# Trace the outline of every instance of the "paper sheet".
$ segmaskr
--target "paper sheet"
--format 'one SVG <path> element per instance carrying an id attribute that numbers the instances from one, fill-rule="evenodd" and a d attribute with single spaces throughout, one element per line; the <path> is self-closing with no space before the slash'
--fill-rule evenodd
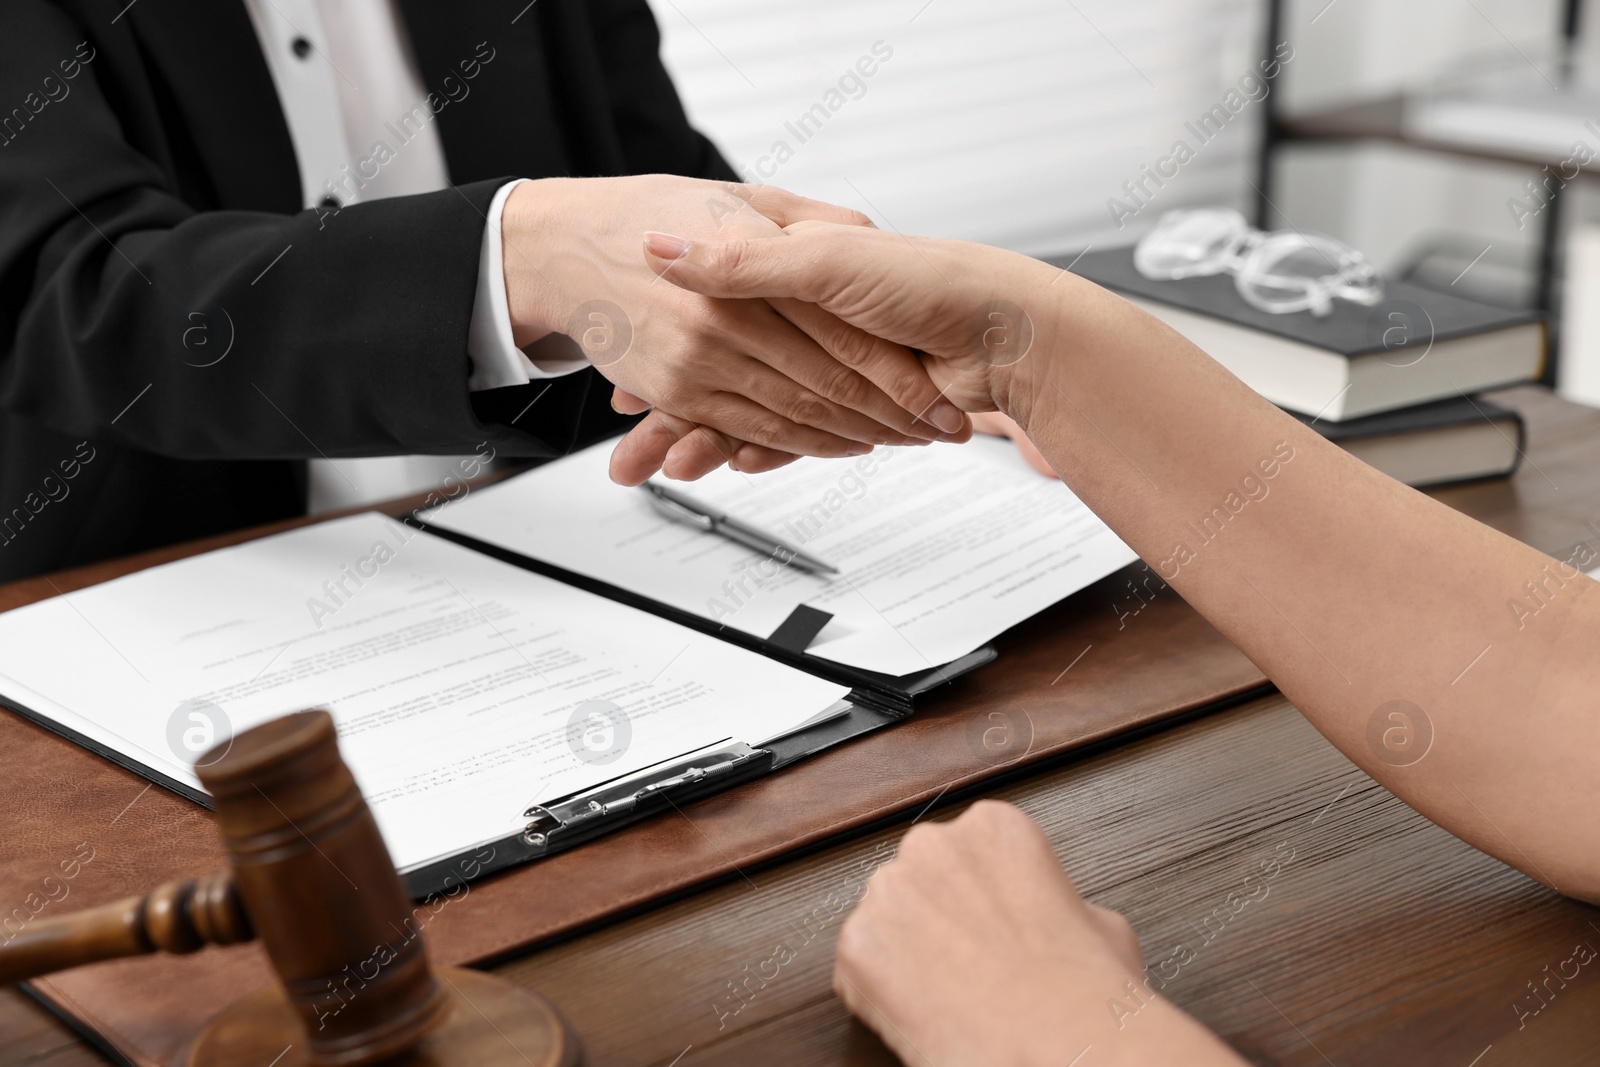
<path id="1" fill-rule="evenodd" d="M 467 495 L 422 515 L 427 521 L 647 596 L 765 639 L 803 602 L 835 615 L 807 651 L 819 657 L 897 676 L 931 669 L 971 652 L 996 635 L 1137 558 L 1067 487 L 1028 468 L 1008 441 L 981 437 L 966 445 L 884 448 L 858 460 L 804 459 L 776 472 L 748 476 L 724 468 L 698 482 L 677 484 L 683 492 L 810 551 L 843 570 L 833 578 L 807 574 L 722 538 L 663 518 L 651 507 L 643 490 L 620 487 L 607 480 L 611 441 Z"/>
<path id="2" fill-rule="evenodd" d="M 316 525 L 156 568 L 0 615 L 0 693 L 175 779 L 199 787 L 190 765 L 212 742 L 286 712 L 318 706 L 334 713 L 344 756 L 370 802 L 397 866 L 405 870 L 517 831 L 530 802 L 549 800 L 731 737 L 756 744 L 787 731 L 837 702 L 846 690 L 729 644 L 495 560 L 374 513 Z"/>

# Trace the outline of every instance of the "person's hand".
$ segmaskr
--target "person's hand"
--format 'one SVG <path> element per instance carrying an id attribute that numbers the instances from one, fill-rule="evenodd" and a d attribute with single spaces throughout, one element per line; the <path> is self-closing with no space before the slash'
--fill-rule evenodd
<path id="1" fill-rule="evenodd" d="M 877 1033 L 906 1064 L 952 1067 L 978 1064 L 1064 1067 L 1092 1045 L 1094 1064 L 1242 1064 L 1224 1045 L 1149 988 L 1136 936 L 1121 915 L 1086 903 L 1066 876 L 1041 828 L 1015 807 L 994 801 L 979 801 L 951 823 L 917 825 L 902 839 L 896 858 L 879 869 L 840 932 L 833 987 L 847 1008 Z M 1126 1007 L 1120 1015 L 1109 1008 L 1113 1001 Z"/>
<path id="2" fill-rule="evenodd" d="M 751 239 L 781 236 L 780 223 L 822 218 L 853 226 L 870 225 L 863 215 L 773 189 L 655 175 L 612 179 L 548 179 L 520 184 L 508 198 L 502 220 L 506 286 L 514 338 L 524 346 L 550 333 L 568 335 L 600 371 L 634 401 L 654 406 L 671 419 L 649 419 L 648 448 L 635 448 L 613 463 L 613 476 L 628 482 L 641 481 L 664 463 L 674 477 L 723 462 L 746 441 L 758 448 L 749 454 L 776 461 L 777 453 L 839 456 L 863 454 L 876 444 L 907 444 L 939 439 L 964 439 L 970 432 L 964 415 L 941 397 L 911 352 L 847 325 L 813 305 L 781 299 L 733 301 L 711 299 L 662 283 L 638 258 L 635 242 L 646 227 L 668 225 L 695 239 Z M 661 430 L 668 424 L 706 428 L 675 439 Z"/>
<path id="3" fill-rule="evenodd" d="M 1012 440 L 1023 459 L 1038 472 L 1054 479 L 1058 476 L 1034 443 L 1014 420 L 1001 412 L 988 412 L 972 416 L 974 431 L 983 434 L 1008 437 Z"/>
<path id="4" fill-rule="evenodd" d="M 1032 392 L 1042 387 L 1048 376 L 1037 372 L 1048 345 L 1036 342 L 1054 328 L 1045 291 L 1065 274 L 1059 268 L 1000 249 L 959 241 L 901 236 L 863 227 L 806 221 L 785 226 L 782 240 L 686 241 L 679 235 L 645 234 L 645 260 L 667 281 L 694 292 L 722 298 L 791 298 L 814 304 L 867 333 L 934 357 L 924 361 L 935 384 L 962 409 L 973 413 L 1003 409 L 1025 427 Z"/>
<path id="5" fill-rule="evenodd" d="M 628 446 L 653 454 L 664 451 L 693 434 L 705 434 L 708 438 L 707 453 L 712 457 L 727 454 L 729 466 L 745 473 L 763 473 L 787 465 L 800 457 L 752 445 L 739 446 L 723 437 L 718 445 L 714 432 L 656 411 L 651 420 L 637 429 Z M 1058 477 L 1038 448 L 1015 421 L 1001 412 L 986 412 L 970 416 L 974 432 L 1010 438 L 1024 461 L 1041 474 L 1051 478 Z M 639 414 L 650 410 L 650 405 L 618 388 L 615 392 L 614 407 L 623 413 Z M 711 469 L 706 467 L 693 476 L 697 477 Z"/>
<path id="6" fill-rule="evenodd" d="M 762 473 L 780 468 L 801 458 L 794 454 L 740 441 L 718 431 L 669 414 L 617 386 L 613 391 L 612 407 L 621 414 L 647 415 L 615 448 L 610 466 L 613 479 L 628 485 L 658 469 L 673 479 L 694 481 L 725 463 L 732 469 L 745 473 Z"/>
<path id="7" fill-rule="evenodd" d="M 687 241 L 682 235 L 646 234 L 646 260 L 659 274 L 684 289 L 720 297 L 768 295 L 768 299 L 795 299 L 816 305 L 869 334 L 940 358 L 929 370 L 942 390 L 965 411 L 984 412 L 996 408 L 995 389 L 1025 408 L 1008 384 L 1033 348 L 1036 323 L 1015 297 L 1059 279 L 1061 271 L 998 249 L 961 242 L 886 235 L 874 229 L 808 220 L 785 225 L 785 241 L 760 251 L 749 241 Z M 648 458 L 666 442 L 687 433 L 715 436 L 689 421 L 666 419 L 657 411 L 616 446 L 613 465 L 636 452 Z M 771 469 L 791 459 L 781 452 L 745 446 L 727 462 L 749 473 Z M 700 466 L 682 476 L 695 477 L 714 466 L 715 451 L 702 447 Z M 884 240 L 853 241 L 856 231 Z"/>

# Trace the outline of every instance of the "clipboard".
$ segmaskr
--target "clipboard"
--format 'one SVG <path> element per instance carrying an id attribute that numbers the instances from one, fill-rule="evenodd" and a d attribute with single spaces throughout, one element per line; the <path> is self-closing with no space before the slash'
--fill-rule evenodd
<path id="1" fill-rule="evenodd" d="M 247 719 L 318 705 L 327 684 L 310 665 L 328 661 L 335 691 L 366 702 L 351 709 L 363 735 L 382 725 L 416 723 L 410 757 L 372 764 L 371 800 L 399 799 L 391 851 L 415 897 L 434 896 L 498 870 L 565 850 L 682 802 L 729 787 L 904 717 L 915 696 L 995 656 L 986 648 L 958 665 L 904 679 L 822 678 L 803 649 L 829 617 L 810 608 L 796 613 L 774 640 L 750 649 L 594 592 L 472 550 L 421 526 L 368 514 L 266 537 L 252 556 L 243 545 L 199 555 L 104 591 L 102 624 L 164 667 L 126 720 L 116 712 L 120 675 L 64 675 L 45 650 L 67 647 L 60 635 L 82 628 L 83 611 L 65 600 L 27 610 L 46 614 L 7 618 L 7 633 L 23 647 L 41 641 L 39 657 L 25 657 L 3 678 L 4 702 L 42 726 L 204 807 L 211 798 L 157 755 L 165 744 L 178 756 L 188 701 L 171 712 L 154 706 L 165 692 L 215 683 L 202 702 L 228 727 L 224 704 L 236 689 L 258 698 Z M 612 654 L 614 620 L 646 640 L 693 639 L 703 669 L 725 669 L 750 681 L 741 686 L 671 682 L 654 699 L 667 710 L 684 701 L 712 700 L 715 717 L 676 733 L 662 731 L 650 752 L 611 771 L 597 765 L 540 788 L 533 769 L 559 744 L 566 704 L 544 702 L 534 720 L 523 718 L 518 695 L 525 673 L 558 695 L 605 684 L 633 694 L 651 688 L 677 655 L 646 681 L 635 653 Z M 299 597 L 326 568 L 366 550 L 366 581 L 393 543 L 412 560 L 346 623 L 342 635 L 257 684 L 262 674 L 303 637 Z M 512 633 L 552 611 L 581 620 L 565 648 L 566 629 L 530 626 L 526 639 L 563 663 L 606 663 L 558 689 L 457 584 L 502 594 Z M 466 724 L 461 715 L 488 715 L 493 745 L 446 746 L 437 759 L 427 738 Z M 423 658 L 389 663 L 381 680 L 360 665 L 438 641 Z M 176 597 L 190 609 L 151 619 L 145 598 Z M 471 633 L 486 626 L 506 646 L 484 654 Z M 522 662 L 489 667 L 483 657 L 514 651 Z M 482 766 L 488 793 L 459 784 Z M 445 808 L 418 809 L 436 782 Z M 257 626 L 237 636 L 242 603 Z M 241 588 L 216 592 L 229 574 L 240 578 Z M 366 749 L 370 758 L 390 759 L 380 744 Z M 212 641 L 172 654 L 190 638 Z M 441 720 L 423 712 L 452 708 Z"/>
<path id="2" fill-rule="evenodd" d="M 765 640 L 630 591 L 430 523 L 413 514 L 402 519 L 410 526 L 496 559 L 647 612 L 852 688 L 846 699 L 848 710 L 758 747 L 732 739 L 527 809 L 525 829 L 486 846 L 490 859 L 462 867 L 459 856 L 439 860 L 402 876 L 409 892 L 420 901 L 482 877 L 555 854 L 664 811 L 779 770 L 799 760 L 904 719 L 914 711 L 917 700 L 951 680 L 999 658 L 996 649 L 988 644 L 954 661 L 912 675 L 896 677 L 849 666 L 808 654 L 805 648 L 832 616 L 802 604 Z"/>
<path id="3" fill-rule="evenodd" d="M 808 605 L 801 605 L 765 640 L 651 598 L 423 520 L 416 511 L 401 520 L 411 527 L 495 559 L 646 612 L 848 687 L 847 710 L 757 747 L 733 738 L 526 809 L 524 830 L 481 846 L 474 855 L 490 857 L 463 863 L 466 852 L 415 868 L 401 877 L 408 890 L 418 901 L 451 891 L 483 877 L 547 857 L 672 808 L 771 773 L 844 742 L 891 725 L 913 714 L 917 700 L 948 682 L 999 658 L 994 645 L 985 645 L 953 661 L 911 675 L 894 676 L 866 670 L 808 654 L 805 649 L 832 616 Z"/>
<path id="4" fill-rule="evenodd" d="M 731 739 L 541 804 L 532 805 L 522 814 L 528 820 L 522 831 L 482 846 L 470 855 L 485 857 L 463 864 L 464 853 L 414 869 L 402 877 L 408 892 L 418 901 L 449 893 L 480 878 L 570 849 L 610 832 L 700 798 L 761 777 L 857 737 L 894 724 L 901 717 L 847 700 L 844 712 L 760 746 Z"/>

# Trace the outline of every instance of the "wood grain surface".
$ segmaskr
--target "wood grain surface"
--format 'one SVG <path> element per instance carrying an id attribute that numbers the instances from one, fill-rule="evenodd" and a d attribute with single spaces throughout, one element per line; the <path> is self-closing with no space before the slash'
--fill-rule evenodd
<path id="1" fill-rule="evenodd" d="M 554 999 L 584 1037 L 591 1065 L 890 1064 L 896 1062 L 867 1031 L 849 1019 L 829 991 L 833 944 L 848 906 L 914 819 L 948 819 L 978 794 L 1014 801 L 1045 825 L 1068 871 L 1091 900 L 1124 911 L 1139 932 L 1147 961 L 1163 960 L 1182 943 L 1195 954 L 1165 993 L 1225 1036 L 1253 1063 L 1481 1067 L 1521 1064 L 1600 1064 L 1600 960 L 1582 968 L 1574 980 L 1542 984 L 1581 942 L 1600 950 L 1600 910 L 1568 901 L 1432 826 L 1342 757 L 1281 696 L 1270 696 L 1086 758 L 1060 760 L 1017 780 L 938 800 L 932 808 L 802 855 L 782 859 L 496 966 L 495 970 Z M 1530 423 L 1528 461 L 1514 478 L 1441 490 L 1439 498 L 1549 553 L 1600 535 L 1600 412 L 1561 402 L 1538 390 L 1519 388 L 1494 398 L 1524 412 Z M 16 990 L 0 990 L 0 1063 L 78 1067 L 107 1061 Z M 1225 905 L 1268 856 L 1280 860 L 1280 873 L 1241 910 Z M 781 940 L 797 951 L 773 978 L 769 961 Z M 1083 1049 L 1063 1033 L 1061 1062 L 1068 1065 Z"/>
<path id="2" fill-rule="evenodd" d="M 1262 1064 L 1434 1064 L 1478 1065 L 1600 1062 L 1600 967 L 1586 968 L 1521 1030 L 1513 1004 L 1529 997 L 1525 985 L 1585 941 L 1600 947 L 1600 911 L 1564 899 L 1427 823 L 1338 753 L 1280 697 L 1271 697 L 985 794 L 1015 802 L 1044 825 L 1070 874 L 1089 899 L 1124 912 L 1139 931 L 1147 962 L 1168 958 L 1181 943 L 1195 954 L 1164 992 Z M 842 915 L 832 907 L 859 894 L 862 877 L 886 858 L 909 825 L 899 825 L 727 884 L 503 966 L 500 971 L 553 995 L 588 1042 L 592 1065 L 665 1064 L 686 1050 L 680 1065 L 893 1063 L 877 1042 L 845 1015 L 829 988 L 833 946 Z M 770 981 L 732 1001 L 726 985 L 758 971 L 784 938 L 798 955 Z M 1536 1041 L 1558 1044 L 1564 1058 L 1540 1061 L 1526 1055 Z M 951 818 L 965 801 L 936 806 L 925 819 Z M 1281 860 L 1279 876 L 1260 881 L 1261 860 Z M 1224 904 L 1230 894 L 1257 896 L 1237 912 Z M 1063 1034 L 1062 1065 L 1083 1050 Z"/>

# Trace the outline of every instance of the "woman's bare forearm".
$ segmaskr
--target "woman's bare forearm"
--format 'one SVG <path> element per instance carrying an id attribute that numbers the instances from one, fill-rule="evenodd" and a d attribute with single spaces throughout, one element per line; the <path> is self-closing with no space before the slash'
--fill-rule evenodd
<path id="1" fill-rule="evenodd" d="M 1600 595 L 1577 569 L 1508 538 L 1374 471 L 1270 405 L 1168 327 L 1082 279 L 1041 270 L 1030 274 L 1037 346 L 996 389 L 998 401 L 1021 422 L 1064 480 L 1198 610 L 1245 651 L 1343 753 L 1421 812 L 1467 841 L 1567 894 L 1600 901 L 1600 821 L 1595 818 L 1600 737 Z"/>
<path id="2" fill-rule="evenodd" d="M 998 406 L 1024 427 L 1062 478 L 1166 580 L 1249 655 L 1342 751 L 1412 805 L 1459 836 L 1568 894 L 1600 902 L 1600 821 L 1593 816 L 1600 748 L 1600 598 L 1586 576 L 1378 474 L 1264 401 L 1182 337 L 1133 306 L 1078 277 L 1010 252 L 959 242 L 888 234 L 865 228 L 802 223 L 786 228 L 786 240 L 646 248 L 654 269 L 677 285 L 714 297 L 791 297 L 812 302 L 869 333 L 921 351 L 940 390 L 970 412 Z"/>
<path id="3" fill-rule="evenodd" d="M 717 298 L 793 298 L 815 303 L 864 331 L 920 351 L 939 389 L 970 412 L 1002 409 L 1027 430 L 1057 473 L 1157 571 L 1261 666 L 1336 745 L 1415 807 L 1461 837 L 1571 895 L 1600 901 L 1600 837 L 1592 811 L 1600 726 L 1590 711 L 1600 683 L 1600 601 L 1585 577 L 1374 472 L 1263 401 L 1192 345 L 1131 305 L 1067 273 L 998 249 L 851 227 L 795 224 L 779 239 L 698 245 L 646 240 L 646 262 L 677 286 Z M 909 1060 L 1061 1063 L 1088 1044 L 1102 1061 L 1134 1064 L 1238 1062 L 1194 1022 L 1159 998 L 1127 1025 L 1090 990 L 1118 989 L 1142 971 L 1137 944 L 1078 898 L 1043 834 L 1016 809 L 984 801 L 948 825 L 910 831 L 842 932 L 834 986 L 849 1006 Z"/>

